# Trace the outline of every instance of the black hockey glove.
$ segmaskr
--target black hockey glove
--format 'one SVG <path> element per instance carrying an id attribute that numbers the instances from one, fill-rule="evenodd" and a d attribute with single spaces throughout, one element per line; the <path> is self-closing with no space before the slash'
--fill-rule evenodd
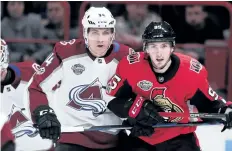
<path id="1" fill-rule="evenodd" d="M 131 106 L 131 107 L 129 111 L 129 115 L 131 118 L 135 118 L 137 123 L 138 123 L 145 126 L 152 126 L 157 124 L 158 123 L 163 123 L 165 121 L 163 117 L 161 117 L 157 111 L 157 107 L 149 100 L 145 100 L 141 97 L 137 97 Z"/>
<path id="2" fill-rule="evenodd" d="M 232 105 L 230 105 L 230 106 L 223 109 L 223 107 L 221 113 L 227 114 L 226 115 L 226 117 L 223 129 L 220 131 L 223 132 L 227 129 L 231 129 L 232 127 Z"/>
<path id="3" fill-rule="evenodd" d="M 56 116 L 53 109 L 46 105 L 42 105 L 44 106 L 39 106 L 38 109 L 37 107 L 33 113 L 36 124 L 35 125 L 39 130 L 40 135 L 43 139 L 47 139 L 58 140 L 60 136 L 61 130 L 61 125 Z"/>
<path id="4" fill-rule="evenodd" d="M 133 128 L 129 131 L 131 132 L 130 135 L 130 136 L 137 137 L 142 136 L 146 136 L 148 137 L 152 135 L 155 131 L 153 127 L 151 126 L 147 126 L 137 123 L 136 120 L 129 117 L 127 120 L 123 121 L 123 124 L 121 125 L 126 126 L 130 126 Z"/>
<path id="5" fill-rule="evenodd" d="M 131 133 L 130 135 L 135 137 L 142 136 L 151 136 L 155 131 L 153 127 L 152 126 L 157 124 L 159 123 L 163 123 L 164 121 L 164 120 L 158 113 L 156 109 L 156 106 L 149 100 L 144 100 L 144 98 L 139 96 L 137 96 L 134 101 L 130 101 L 124 106 L 130 106 L 129 113 L 128 111 L 129 116 L 127 120 L 122 123 L 125 125 L 127 125 L 132 126 Z"/>

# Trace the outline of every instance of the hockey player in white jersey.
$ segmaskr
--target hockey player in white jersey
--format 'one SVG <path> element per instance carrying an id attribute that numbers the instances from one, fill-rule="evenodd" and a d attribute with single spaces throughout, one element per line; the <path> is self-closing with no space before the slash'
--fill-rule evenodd
<path id="1" fill-rule="evenodd" d="M 7 122 L 7 116 L 2 113 L 0 115 L 0 122 L 1 138 L 1 148 L 0 150 L 3 151 L 15 151 L 15 146 L 13 133 L 12 135 L 11 131 L 11 126 L 9 122 Z"/>
<path id="2" fill-rule="evenodd" d="M 73 150 L 80 151 L 101 150 L 110 151 L 117 150 L 116 148 L 118 136 L 117 135 L 118 131 L 105 131 L 83 132 L 79 133 L 75 132 L 69 133 L 64 133 L 60 134 L 61 126 L 89 126 L 112 125 L 122 124 L 122 121 L 107 109 L 107 104 L 113 98 L 105 93 L 105 87 L 109 79 L 115 72 L 118 61 L 124 56 L 128 54 L 130 48 L 124 45 L 114 42 L 116 21 L 109 10 L 104 7 L 97 8 L 92 6 L 85 14 L 82 20 L 84 41 L 76 39 L 56 43 L 53 51 L 41 66 L 44 72 L 34 76 L 32 82 L 29 87 L 30 110 L 34 121 L 38 127 L 41 137 L 55 140 L 59 139 L 55 151 Z M 54 99 L 50 101 L 46 96 L 52 89 L 52 85 L 55 84 L 61 80 L 61 84 L 54 95 Z"/>
<path id="3" fill-rule="evenodd" d="M 39 72 L 40 70 L 39 65 L 35 63 L 31 62 L 23 62 L 19 63 L 9 64 L 9 54 L 6 42 L 1 38 L 0 62 L 1 82 L 1 116 L 6 115 L 7 121 L 11 126 L 13 135 L 14 135 L 15 139 L 16 146 L 16 150 L 31 151 L 35 150 L 36 148 L 42 150 L 48 149 L 52 146 L 52 142 L 49 140 L 43 140 L 38 133 L 37 129 L 33 127 L 33 123 L 28 119 L 30 117 L 27 113 L 25 109 L 25 104 L 23 103 L 24 91 L 26 90 L 27 84 L 30 78 L 31 78 L 35 71 Z M 4 140 L 5 138 L 1 138 Z"/>

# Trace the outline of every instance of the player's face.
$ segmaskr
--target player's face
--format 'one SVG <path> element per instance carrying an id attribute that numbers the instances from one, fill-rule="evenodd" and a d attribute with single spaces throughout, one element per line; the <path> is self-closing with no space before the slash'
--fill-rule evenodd
<path id="1" fill-rule="evenodd" d="M 152 61 L 153 65 L 155 69 L 163 69 L 168 63 L 170 61 L 170 57 L 174 49 L 169 42 L 152 42 L 147 44 L 146 50 L 150 57 Z"/>
<path id="2" fill-rule="evenodd" d="M 100 29 L 102 28 L 90 28 L 87 38 L 88 38 L 88 44 L 90 49 L 89 49 L 94 56 L 99 57 L 104 56 L 106 53 L 108 49 L 112 42 L 113 34 L 112 29 L 108 28 Z"/>

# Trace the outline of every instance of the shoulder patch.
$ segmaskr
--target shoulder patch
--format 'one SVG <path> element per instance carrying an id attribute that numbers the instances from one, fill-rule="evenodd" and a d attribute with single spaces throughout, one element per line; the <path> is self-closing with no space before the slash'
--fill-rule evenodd
<path id="1" fill-rule="evenodd" d="M 138 87 L 145 91 L 149 91 L 153 86 L 153 83 L 149 81 L 145 80 L 141 80 L 143 81 L 139 81 L 137 84 Z"/>
<path id="2" fill-rule="evenodd" d="M 190 70 L 191 70 L 199 74 L 203 67 L 201 63 L 194 59 L 191 59 L 190 62 Z"/>
<path id="3" fill-rule="evenodd" d="M 140 60 L 140 53 L 138 52 L 134 52 L 136 51 L 131 48 L 129 48 L 129 53 L 127 57 L 127 59 L 130 65 L 131 64 L 141 61 Z"/>

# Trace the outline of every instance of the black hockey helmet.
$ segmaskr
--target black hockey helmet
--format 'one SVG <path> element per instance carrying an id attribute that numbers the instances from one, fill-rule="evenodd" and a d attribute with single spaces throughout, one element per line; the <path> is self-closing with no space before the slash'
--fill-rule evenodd
<path id="1" fill-rule="evenodd" d="M 173 47 L 175 44 L 175 39 L 176 35 L 170 24 L 165 21 L 161 21 L 163 22 L 152 22 L 146 27 L 144 32 L 142 36 L 142 39 L 144 43 L 145 46 L 147 42 L 161 42 L 165 41 L 172 42 Z"/>

